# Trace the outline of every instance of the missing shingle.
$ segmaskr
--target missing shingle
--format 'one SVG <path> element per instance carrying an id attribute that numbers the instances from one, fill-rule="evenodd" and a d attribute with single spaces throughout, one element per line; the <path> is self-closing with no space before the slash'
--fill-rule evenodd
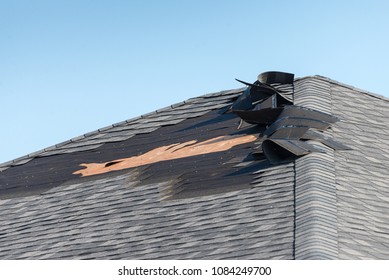
<path id="1" fill-rule="evenodd" d="M 172 188 L 166 197 L 169 200 L 194 197 L 231 191 L 230 184 L 236 189 L 248 187 L 250 183 L 250 174 L 245 167 L 237 168 L 230 164 L 224 164 L 233 158 L 242 155 L 247 156 L 258 141 L 258 136 L 262 131 L 260 127 L 252 125 L 245 127 L 238 131 L 236 129 L 239 119 L 233 114 L 223 114 L 216 109 L 200 117 L 188 119 L 174 126 L 166 126 L 148 134 L 136 135 L 130 139 L 112 143 L 106 143 L 92 151 L 76 152 L 48 157 L 35 158 L 28 163 L 10 168 L 0 173 L 0 199 L 7 198 L 11 195 L 20 197 L 41 194 L 65 183 L 75 184 L 102 179 L 114 178 L 128 172 L 128 187 L 140 187 L 146 184 L 158 184 L 162 182 L 168 182 L 179 174 L 184 174 L 182 183 L 173 184 Z M 95 176 L 83 176 L 72 174 L 81 168 L 86 162 L 92 171 L 96 171 Z M 163 155 L 151 151 L 163 147 L 167 148 L 173 143 L 178 144 L 169 149 L 162 149 Z M 141 156 L 148 161 L 136 161 Z M 27 171 L 34 176 L 22 176 Z M 194 140 L 197 142 L 191 144 L 187 142 Z"/>
<path id="2" fill-rule="evenodd" d="M 90 176 L 114 171 L 127 169 L 162 162 L 166 162 L 179 159 L 183 159 L 196 156 L 201 156 L 221 152 L 226 152 L 236 146 L 253 142 L 257 140 L 257 137 L 253 135 L 224 135 L 222 136 L 215 137 L 205 140 L 205 141 L 191 140 L 180 143 L 176 143 L 162 146 L 149 150 L 138 156 L 133 156 L 114 161 L 110 161 L 105 163 L 83 163 L 79 165 L 85 167 L 72 173 L 74 174 L 80 174 L 83 176 Z"/>

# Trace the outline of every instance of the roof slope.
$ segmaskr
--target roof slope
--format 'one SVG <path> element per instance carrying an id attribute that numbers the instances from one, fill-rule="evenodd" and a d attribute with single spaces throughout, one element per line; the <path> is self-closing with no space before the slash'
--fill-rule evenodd
<path id="1" fill-rule="evenodd" d="M 334 135 L 354 149 L 346 153 L 340 152 L 335 158 L 336 190 L 338 217 L 338 236 L 339 258 L 346 259 L 389 259 L 389 147 L 389 100 L 357 90 L 339 85 L 331 82 L 332 108 L 344 121 L 340 122 L 333 130 Z"/>
<path id="2" fill-rule="evenodd" d="M 323 77 L 315 76 L 295 80 L 293 94 L 286 97 L 296 105 L 333 115 L 341 119 L 322 134 L 349 146 L 352 150 L 334 150 L 315 140 L 307 141 L 325 152 L 314 152 L 286 163 L 272 165 L 266 160 L 258 160 L 250 154 L 262 139 L 252 137 L 259 132 L 251 125 L 237 130 L 241 118 L 225 112 L 245 89 L 226 91 L 194 98 L 147 115 L 110 126 L 13 161 L 0 165 L 0 259 L 7 259 L 273 259 L 389 259 L 389 221 L 386 215 L 389 205 L 389 194 L 387 190 L 389 149 L 388 116 L 389 103 L 387 99 L 339 83 Z"/>

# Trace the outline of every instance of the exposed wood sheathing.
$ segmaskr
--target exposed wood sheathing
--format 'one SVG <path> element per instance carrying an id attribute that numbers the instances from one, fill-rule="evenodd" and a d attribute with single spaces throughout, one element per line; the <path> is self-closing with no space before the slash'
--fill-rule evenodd
<path id="1" fill-rule="evenodd" d="M 220 136 L 200 142 L 192 140 L 182 143 L 178 143 L 162 146 L 146 152 L 140 155 L 127 158 L 117 159 L 113 161 L 102 163 L 82 163 L 81 166 L 86 167 L 73 173 L 74 174 L 80 174 L 83 176 L 90 176 L 120 170 L 142 166 L 159 162 L 185 158 L 219 152 L 223 152 L 229 150 L 235 146 L 256 141 L 257 137 L 253 135 L 246 135 L 244 136 Z"/>

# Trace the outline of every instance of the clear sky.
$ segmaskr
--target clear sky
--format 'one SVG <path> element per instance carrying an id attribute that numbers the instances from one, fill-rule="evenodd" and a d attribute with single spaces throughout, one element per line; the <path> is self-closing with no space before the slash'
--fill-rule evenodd
<path id="1" fill-rule="evenodd" d="M 0 0 L 0 115 L 1 121 L 0 162 L 8 161 L 108 125 L 141 115 L 202 94 L 241 87 L 233 78 L 254 82 L 260 72 L 275 70 L 291 72 L 297 76 L 322 75 L 347 84 L 389 97 L 388 69 L 389 55 L 389 1 L 284 1 L 208 0 L 182 1 L 162 0 L 158 1 L 90 0 Z"/>

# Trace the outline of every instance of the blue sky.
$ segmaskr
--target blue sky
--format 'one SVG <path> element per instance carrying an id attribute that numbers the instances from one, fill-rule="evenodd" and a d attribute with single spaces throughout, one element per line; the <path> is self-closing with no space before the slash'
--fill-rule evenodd
<path id="1" fill-rule="evenodd" d="M 42 1 L 0 0 L 0 116 L 1 120 L 0 163 L 10 160 L 111 124 L 125 120 L 206 93 L 241 87 L 233 78 L 254 81 L 260 72 L 275 70 L 291 72 L 297 76 L 322 75 L 379 94 L 389 97 L 388 69 L 389 53 L 389 1 L 245 1 L 201 1 L 121 1 L 117 0 L 95 1 L 80 0 Z"/>

